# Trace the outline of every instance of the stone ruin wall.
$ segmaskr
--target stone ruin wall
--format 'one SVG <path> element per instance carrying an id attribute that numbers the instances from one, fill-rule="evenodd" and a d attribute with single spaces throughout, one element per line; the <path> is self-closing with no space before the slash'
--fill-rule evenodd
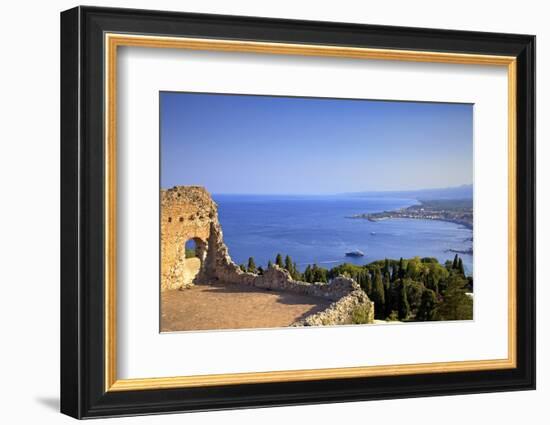
<path id="1" fill-rule="evenodd" d="M 210 234 L 211 221 L 217 220 L 217 212 L 216 205 L 208 194 L 203 188 L 194 186 L 186 186 L 161 191 L 161 290 L 178 289 L 182 286 L 185 260 L 185 243 L 191 239 L 195 240 L 197 248 L 197 257 L 204 261 L 207 251 L 207 244 Z"/>
<path id="2" fill-rule="evenodd" d="M 161 290 L 184 288 L 183 280 L 185 257 L 185 242 L 193 238 L 197 245 L 197 255 L 202 261 L 201 267 L 193 283 L 206 284 L 216 282 L 247 285 L 265 289 L 289 292 L 323 298 L 333 301 L 328 308 L 293 324 L 295 326 L 333 325 L 351 323 L 351 314 L 356 307 L 362 306 L 368 311 L 369 323 L 374 321 L 374 304 L 354 280 L 343 276 L 333 279 L 328 283 L 310 283 L 293 280 L 289 273 L 275 265 L 269 268 L 261 275 L 242 271 L 232 260 L 223 239 L 223 233 L 218 219 L 217 206 L 205 189 L 197 186 L 178 186 L 171 189 L 161 191 Z"/>

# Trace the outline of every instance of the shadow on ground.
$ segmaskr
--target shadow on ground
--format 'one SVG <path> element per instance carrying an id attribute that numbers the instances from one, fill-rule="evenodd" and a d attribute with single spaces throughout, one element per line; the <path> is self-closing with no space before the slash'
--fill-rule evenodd
<path id="1" fill-rule="evenodd" d="M 36 397 L 35 400 L 38 403 L 52 410 L 59 412 L 60 408 L 60 401 L 58 397 Z"/>

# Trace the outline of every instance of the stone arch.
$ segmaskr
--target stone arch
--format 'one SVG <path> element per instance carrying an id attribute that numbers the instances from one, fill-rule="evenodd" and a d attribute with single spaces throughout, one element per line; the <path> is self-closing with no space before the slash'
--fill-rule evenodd
<path id="1" fill-rule="evenodd" d="M 204 268 L 208 247 L 207 242 L 198 237 L 192 237 L 184 242 L 181 259 L 179 261 L 182 269 L 181 278 L 181 287 L 188 287 L 197 283 L 199 283 L 200 277 L 204 275 Z M 193 246 L 193 256 L 188 251 L 190 246 L 190 242 Z"/>
<path id="2" fill-rule="evenodd" d="M 203 240 L 199 237 L 195 236 L 191 237 L 184 243 L 185 247 L 185 258 L 193 258 L 188 255 L 187 251 L 189 248 L 189 244 L 191 241 L 194 245 L 194 253 L 193 257 L 197 258 L 203 262 L 206 258 L 207 250 L 207 246 L 208 246 L 207 242 Z"/>
<path id="3" fill-rule="evenodd" d="M 211 225 L 213 221 L 217 221 L 217 210 L 216 205 L 204 188 L 195 186 L 179 186 L 168 190 L 161 190 L 161 290 L 177 289 L 199 282 L 205 275 L 204 270 L 209 251 L 208 242 L 210 237 Z M 185 245 L 188 240 L 194 240 L 197 245 L 200 264 L 199 272 L 189 281 L 189 261 L 186 265 L 185 252 Z"/>

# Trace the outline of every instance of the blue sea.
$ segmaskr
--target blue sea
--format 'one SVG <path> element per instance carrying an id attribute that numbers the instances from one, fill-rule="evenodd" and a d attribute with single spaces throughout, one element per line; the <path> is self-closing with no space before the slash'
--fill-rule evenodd
<path id="1" fill-rule="evenodd" d="M 347 262 L 360 265 L 386 258 L 434 257 L 443 263 L 456 255 L 448 249 L 465 250 L 472 246 L 472 231 L 457 224 L 439 221 L 408 219 L 391 219 L 374 222 L 364 219 L 346 218 L 356 214 L 369 213 L 393 210 L 416 204 L 416 200 L 408 199 L 374 198 L 342 195 L 334 196 L 224 195 L 214 195 L 224 235 L 224 240 L 234 261 L 239 264 L 246 263 L 250 256 L 254 257 L 256 264 L 266 266 L 269 260 L 274 261 L 276 254 L 290 255 L 302 271 L 309 264 L 316 264 L 328 268 Z M 466 272 L 473 273 L 472 255 L 459 254 L 463 260 Z M 357 258 L 346 257 L 344 253 L 360 249 L 366 256 Z"/>

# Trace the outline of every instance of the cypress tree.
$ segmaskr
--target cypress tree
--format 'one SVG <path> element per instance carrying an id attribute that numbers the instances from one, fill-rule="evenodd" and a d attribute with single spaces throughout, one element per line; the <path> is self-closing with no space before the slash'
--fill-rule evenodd
<path id="1" fill-rule="evenodd" d="M 390 276 L 388 272 L 384 273 L 384 277 L 383 284 L 385 289 L 389 289 L 390 285 Z"/>
<path id="2" fill-rule="evenodd" d="M 284 267 L 292 276 L 293 272 L 293 266 L 292 261 L 289 255 L 286 255 L 285 260 Z"/>
<path id="3" fill-rule="evenodd" d="M 455 271 L 458 267 L 458 254 L 455 254 L 455 255 L 452 265 L 452 269 L 455 269 Z"/>
<path id="4" fill-rule="evenodd" d="M 276 257 L 275 264 L 281 268 L 284 268 L 282 257 L 282 256 L 279 252 Z"/>
<path id="5" fill-rule="evenodd" d="M 393 302 L 392 289 L 391 287 L 389 274 L 387 273 L 384 277 L 384 295 L 385 313 L 385 317 L 386 317 L 390 316 L 392 309 Z"/>
<path id="6" fill-rule="evenodd" d="M 432 289 L 427 289 L 422 292 L 421 302 L 416 315 L 416 319 L 420 321 L 428 321 L 435 320 L 435 312 L 437 304 L 437 299 L 436 294 Z"/>
<path id="7" fill-rule="evenodd" d="M 318 265 L 314 264 L 313 265 L 311 269 L 312 283 L 316 282 L 317 280 L 318 275 L 317 266 Z"/>
<path id="8" fill-rule="evenodd" d="M 311 283 L 313 282 L 312 277 L 312 272 L 310 264 L 309 266 L 308 264 L 304 272 L 304 280 L 307 282 Z"/>
<path id="9" fill-rule="evenodd" d="M 326 283 L 327 281 L 327 270 L 314 264 L 314 280 L 315 282 L 319 282 Z"/>
<path id="10" fill-rule="evenodd" d="M 397 281 L 396 280 L 399 278 L 400 268 L 399 264 L 394 264 L 393 269 L 392 267 L 391 282 Z"/>
<path id="11" fill-rule="evenodd" d="M 264 274 L 264 270 L 262 266 L 258 266 L 257 271 L 257 272 L 259 275 L 263 275 Z"/>
<path id="12" fill-rule="evenodd" d="M 401 256 L 399 263 L 399 267 L 398 278 L 402 279 L 403 278 L 405 277 L 405 273 L 404 262 L 403 258 Z"/>
<path id="13" fill-rule="evenodd" d="M 273 267 L 273 264 L 271 260 L 268 260 L 267 268 L 269 269 Z"/>
<path id="14" fill-rule="evenodd" d="M 257 271 L 254 259 L 252 258 L 254 257 L 249 257 L 248 262 L 247 271 L 251 273 L 256 273 Z"/>
<path id="15" fill-rule="evenodd" d="M 247 271 L 247 267 L 243 264 L 240 264 L 239 267 L 243 272 L 246 272 Z"/>
<path id="16" fill-rule="evenodd" d="M 465 276 L 464 268 L 462 258 L 459 258 L 458 263 L 458 270 L 461 276 Z"/>
<path id="17" fill-rule="evenodd" d="M 389 261 L 386 257 L 384 263 L 384 264 L 382 272 L 383 275 L 389 274 Z"/>
<path id="18" fill-rule="evenodd" d="M 292 277 L 296 280 L 301 280 L 302 278 L 302 276 L 298 269 L 296 262 L 295 261 L 292 265 L 293 270 L 292 275 Z"/>
<path id="19" fill-rule="evenodd" d="M 399 305 L 398 314 L 399 320 L 405 320 L 409 315 L 410 310 L 406 290 L 406 286 L 404 282 L 401 285 L 399 297 Z"/>
<path id="20" fill-rule="evenodd" d="M 381 274 L 380 269 L 376 269 L 373 286 L 371 299 L 375 304 L 375 316 L 379 319 L 383 319 L 385 316 L 385 298 L 384 287 Z"/>
<path id="21" fill-rule="evenodd" d="M 369 271 L 365 271 L 365 285 L 366 289 L 365 291 L 369 297 L 370 298 L 372 294 L 372 289 L 373 289 L 371 276 Z"/>
<path id="22" fill-rule="evenodd" d="M 352 276 L 352 277 L 360 286 L 362 289 L 364 284 L 363 279 L 363 275 L 362 271 L 359 271 Z M 333 277 L 331 271 L 332 273 L 332 268 L 329 272 L 331 278 Z"/>

